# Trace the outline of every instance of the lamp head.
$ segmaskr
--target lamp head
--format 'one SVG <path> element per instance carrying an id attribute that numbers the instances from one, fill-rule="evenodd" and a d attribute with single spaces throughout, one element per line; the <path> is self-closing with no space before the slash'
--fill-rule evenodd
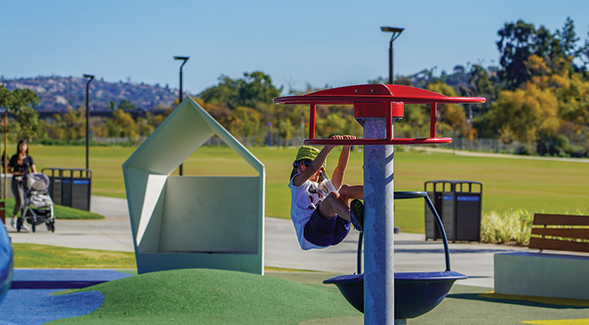
<path id="1" fill-rule="evenodd" d="M 174 60 L 180 60 L 187 61 L 189 58 L 190 57 L 180 56 L 174 56 Z"/>
<path id="2" fill-rule="evenodd" d="M 91 81 L 94 77 L 94 76 L 95 75 L 83 74 L 83 77 L 86 78 L 90 78 Z"/>
<path id="3" fill-rule="evenodd" d="M 381 26 L 381 31 L 386 32 L 400 33 L 399 34 L 404 30 L 404 28 L 400 28 L 387 26 Z"/>

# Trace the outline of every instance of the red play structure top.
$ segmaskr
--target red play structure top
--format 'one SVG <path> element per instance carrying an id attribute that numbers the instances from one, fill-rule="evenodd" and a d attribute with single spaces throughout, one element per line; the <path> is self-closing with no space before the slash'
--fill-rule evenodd
<path id="1" fill-rule="evenodd" d="M 366 85 L 347 86 L 324 90 L 300 96 L 290 96 L 274 98 L 274 102 L 284 104 L 310 104 L 310 116 L 309 139 L 305 140 L 305 144 L 318 145 L 326 145 L 330 144 L 341 145 L 390 145 L 446 143 L 452 142 L 452 138 L 436 138 L 436 125 L 437 103 L 483 103 L 487 100 L 482 97 L 450 97 L 430 91 L 418 88 L 399 85 L 381 84 L 364 84 Z M 344 140 L 315 139 L 316 104 L 354 104 L 354 117 L 359 118 L 384 117 L 387 121 L 386 139 L 366 139 Z M 397 139 L 393 137 L 392 127 L 394 118 L 403 118 L 403 103 L 414 104 L 431 104 L 430 119 L 430 138 Z"/>

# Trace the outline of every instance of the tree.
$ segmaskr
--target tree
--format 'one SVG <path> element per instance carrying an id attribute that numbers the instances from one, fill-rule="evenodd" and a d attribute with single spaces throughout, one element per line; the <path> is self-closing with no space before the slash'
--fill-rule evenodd
<path id="1" fill-rule="evenodd" d="M 294 128 L 290 119 L 286 118 L 283 118 L 278 121 L 278 133 L 280 137 L 286 140 L 288 140 L 292 139 Z"/>
<path id="2" fill-rule="evenodd" d="M 67 113 L 61 114 L 54 114 L 54 122 L 47 127 L 48 136 L 55 139 L 64 140 L 74 140 L 85 137 L 85 108 L 80 106 L 77 111 L 68 106 Z"/>
<path id="3" fill-rule="evenodd" d="M 20 138 L 29 140 L 37 135 L 38 125 L 38 113 L 29 106 L 33 104 L 39 103 L 39 99 L 35 92 L 29 89 L 14 89 L 11 93 L 4 85 L 0 85 L 0 107 L 5 108 L 4 117 L 5 122 L 7 119 L 7 113 L 10 112 L 16 115 L 16 128 Z"/>
<path id="4" fill-rule="evenodd" d="M 131 114 L 125 112 L 121 109 L 119 109 L 113 113 L 113 117 L 110 126 L 109 135 L 113 136 L 124 137 L 130 138 L 129 140 L 138 136 L 137 126 Z M 109 124 L 107 120 L 107 128 L 109 128 Z"/>
<path id="5" fill-rule="evenodd" d="M 464 105 L 468 108 L 468 118 L 470 121 L 474 121 L 475 117 L 482 117 L 487 112 L 491 105 L 495 100 L 500 89 L 499 85 L 495 78 L 491 77 L 486 69 L 481 66 L 475 64 L 470 68 L 468 84 L 460 87 L 460 92 L 462 96 L 473 97 L 482 97 L 486 98 L 486 102 L 482 104 L 473 105 L 469 104 Z"/>
<path id="6" fill-rule="evenodd" d="M 244 77 L 240 79 L 234 80 L 224 75 L 219 76 L 219 84 L 203 91 L 199 96 L 207 103 L 226 103 L 232 110 L 239 106 L 254 107 L 258 102 L 267 103 L 271 103 L 274 98 L 279 96 L 283 88 L 276 88 L 272 83 L 271 77 L 260 71 L 256 71 L 251 73 L 244 73 Z"/>
<path id="7" fill-rule="evenodd" d="M 517 89 L 513 91 L 507 90 L 501 92 L 489 111 L 486 117 L 489 122 L 490 129 L 501 131 L 501 136 L 504 137 L 511 135 L 517 140 L 522 142 L 533 143 L 538 140 L 543 136 L 554 136 L 559 128 L 558 111 L 558 99 L 547 89 L 542 89 L 536 85 L 528 83 L 525 89 Z M 504 142 L 508 142 L 514 139 L 503 139 Z"/>
<path id="8" fill-rule="evenodd" d="M 577 46 L 577 42 L 581 39 L 576 36 L 574 29 L 574 24 L 573 20 L 568 16 L 567 19 L 563 28 L 563 29 L 556 32 L 556 36 L 560 41 L 561 48 L 564 53 L 566 57 L 577 57 L 580 53 L 579 54 L 580 49 Z"/>
<path id="9" fill-rule="evenodd" d="M 499 77 L 506 89 L 513 90 L 521 86 L 530 79 L 524 63 L 530 55 L 534 54 L 534 38 L 536 30 L 533 24 L 528 24 L 520 20 L 516 23 L 505 23 L 504 27 L 497 32 L 501 39 L 496 43 L 500 54 L 500 64 L 503 69 L 499 73 Z"/>
<path id="10" fill-rule="evenodd" d="M 549 69 L 556 70 L 563 59 L 572 61 L 568 68 L 573 72 L 586 71 L 586 67 L 582 66 L 576 66 L 572 59 L 578 58 L 584 61 L 585 66 L 589 63 L 584 59 L 584 54 L 589 50 L 589 41 L 581 48 L 577 44 L 580 39 L 575 34 L 573 21 L 569 16 L 561 30 L 557 30 L 553 35 L 543 26 L 537 29 L 532 24 L 528 24 L 520 20 L 516 23 L 506 23 L 498 33 L 501 38 L 496 44 L 500 53 L 500 62 L 502 69 L 499 73 L 500 80 L 506 89 L 511 90 L 524 87 L 526 82 L 532 79 L 533 75 L 527 68 L 526 63 L 533 54 L 541 58 Z"/>
<path id="11" fill-rule="evenodd" d="M 145 117 L 139 117 L 136 122 L 138 131 L 140 135 L 140 136 L 145 137 L 149 136 L 154 131 L 156 127 L 155 125 L 154 116 L 149 112 L 148 111 Z"/>
<path id="12" fill-rule="evenodd" d="M 136 109 L 136 106 L 129 100 L 124 99 L 120 101 L 118 105 L 118 109 L 127 110 L 132 110 Z"/>
<path id="13" fill-rule="evenodd" d="M 106 125 L 107 118 L 95 116 L 90 118 L 90 126 L 91 124 L 90 130 L 92 133 L 92 137 L 104 138 L 108 136 Z"/>
<path id="14" fill-rule="evenodd" d="M 471 123 L 466 121 L 466 115 L 463 109 L 456 104 L 442 104 L 437 106 L 440 111 L 440 122 L 438 127 L 441 131 L 452 130 L 453 134 L 457 130 L 461 130 L 463 136 L 466 137 L 472 138 L 474 134 L 472 131 Z M 428 85 L 427 89 L 447 96 L 456 96 L 454 89 L 440 80 L 440 81 Z"/>
<path id="15" fill-rule="evenodd" d="M 33 138 L 39 136 L 39 118 L 38 120 L 39 113 L 33 109 L 27 106 L 23 106 L 16 118 L 16 122 L 19 127 L 18 136 L 21 139 L 31 140 Z"/>
<path id="16" fill-rule="evenodd" d="M 239 106 L 232 112 L 232 116 L 230 120 L 229 130 L 235 137 L 240 137 L 244 140 L 258 138 L 262 132 L 262 122 L 263 118 L 262 114 L 256 111 L 255 109 L 247 107 Z M 257 140 L 258 144 L 262 144 L 259 138 Z"/>

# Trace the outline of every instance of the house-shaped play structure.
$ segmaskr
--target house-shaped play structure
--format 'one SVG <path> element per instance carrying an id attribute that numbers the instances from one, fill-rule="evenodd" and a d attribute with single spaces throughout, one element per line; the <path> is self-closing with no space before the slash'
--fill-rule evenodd
<path id="1" fill-rule="evenodd" d="M 201 107 L 190 98 L 186 98 L 133 154 L 123 165 L 123 170 L 138 271 L 140 273 L 186 268 L 209 268 L 242 271 L 263 274 L 265 169 L 263 164 Z M 256 176 L 175 176 L 170 174 L 215 134 L 245 160 L 260 175 Z"/>

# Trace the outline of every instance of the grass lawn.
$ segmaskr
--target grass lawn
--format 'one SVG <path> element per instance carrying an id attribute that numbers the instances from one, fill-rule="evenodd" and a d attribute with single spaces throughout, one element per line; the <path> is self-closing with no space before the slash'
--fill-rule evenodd
<path id="1" fill-rule="evenodd" d="M 135 254 L 131 252 L 107 251 L 103 250 L 80 249 L 45 245 L 18 243 L 13 243 L 14 265 L 15 268 L 34 268 L 47 269 L 56 268 L 79 269 L 136 269 L 136 265 Z"/>
<path id="2" fill-rule="evenodd" d="M 589 164 L 577 162 L 471 157 L 398 150 L 395 154 L 395 189 L 401 191 L 423 190 L 424 181 L 442 179 L 479 181 L 483 183 L 483 212 L 500 211 L 519 208 L 534 211 L 589 214 Z M 290 195 L 287 185 L 293 158 L 296 154 L 296 149 L 256 147 L 248 149 L 266 166 L 266 216 L 289 219 Z M 90 168 L 93 172 L 92 188 L 93 194 L 115 197 L 125 197 L 122 165 L 137 148 L 131 147 L 90 147 Z M 256 175 L 255 171 L 228 147 L 202 147 L 184 162 L 184 175 Z M 32 145 L 30 151 L 39 169 L 47 167 L 82 168 L 85 164 L 85 147 Z M 395 225 L 406 232 L 424 232 L 423 200 L 398 200 L 395 209 Z M 345 182 L 351 184 L 362 184 L 362 153 L 355 151 L 351 155 Z M 339 151 L 336 147 L 328 159 L 327 168 L 330 174 L 336 164 Z M 10 146 L 8 152 L 15 151 Z"/>
<path id="3" fill-rule="evenodd" d="M 102 215 L 88 211 L 81 210 L 65 206 L 59 205 L 54 205 L 54 213 L 56 219 L 82 219 L 86 220 L 93 219 L 105 219 Z M 7 198 L 5 202 L 6 204 L 6 217 L 10 219 L 15 203 L 15 199 Z"/>
<path id="4" fill-rule="evenodd" d="M 14 265 L 15 268 L 32 268 L 43 269 L 60 268 L 76 269 L 129 269 L 132 274 L 136 274 L 136 263 L 135 254 L 131 252 L 112 251 L 104 250 L 82 249 L 45 245 L 22 243 L 13 243 Z M 322 273 L 317 271 L 292 269 L 267 266 L 264 268 L 266 272 L 303 272 Z"/>

